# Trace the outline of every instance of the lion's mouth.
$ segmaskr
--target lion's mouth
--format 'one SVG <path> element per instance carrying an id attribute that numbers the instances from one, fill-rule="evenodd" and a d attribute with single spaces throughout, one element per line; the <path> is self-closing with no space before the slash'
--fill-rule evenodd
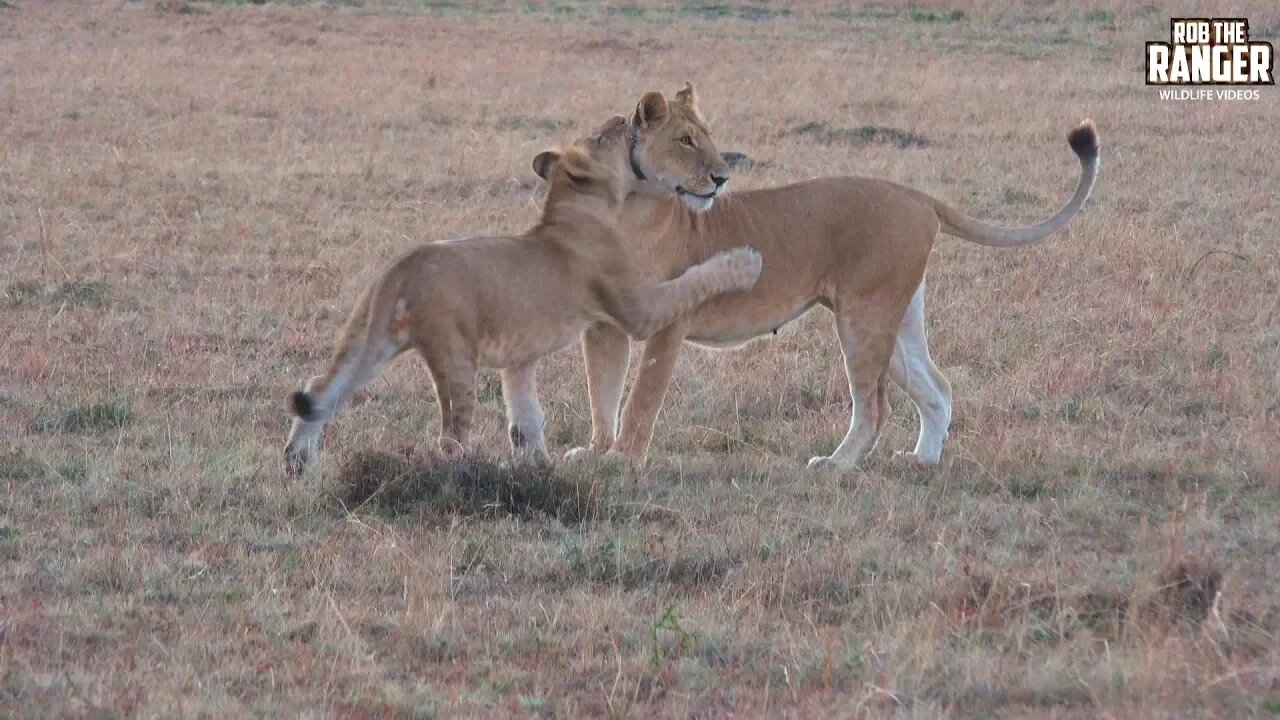
<path id="1" fill-rule="evenodd" d="M 688 190 L 682 186 L 677 186 L 676 191 L 678 194 L 691 196 L 705 200 L 714 200 L 717 195 L 717 190 L 715 189 L 705 194 L 702 194 Z"/>

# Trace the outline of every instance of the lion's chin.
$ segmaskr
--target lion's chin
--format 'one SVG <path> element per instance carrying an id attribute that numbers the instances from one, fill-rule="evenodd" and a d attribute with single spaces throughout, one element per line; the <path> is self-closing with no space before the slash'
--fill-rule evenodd
<path id="1" fill-rule="evenodd" d="M 687 193 L 680 193 L 679 196 L 683 203 L 689 208 L 700 213 L 708 211 L 713 207 L 715 199 L 714 197 L 707 198 Z"/>

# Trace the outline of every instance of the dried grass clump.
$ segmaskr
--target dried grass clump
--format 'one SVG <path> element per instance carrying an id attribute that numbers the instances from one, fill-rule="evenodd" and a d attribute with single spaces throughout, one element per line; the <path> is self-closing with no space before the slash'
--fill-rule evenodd
<path id="1" fill-rule="evenodd" d="M 1068 631 L 1081 625 L 1115 638 L 1124 627 L 1154 623 L 1198 624 L 1206 620 L 1218 601 L 1223 585 L 1223 571 L 1210 559 L 1183 557 L 1171 560 L 1152 577 L 1139 579 L 1131 588 L 1099 588 L 1061 587 L 1046 583 L 1029 583 L 1017 578 L 1006 577 L 965 566 L 961 578 L 943 593 L 938 605 L 963 624 L 976 624 L 988 629 L 1002 627 L 1028 618 L 1040 621 L 1065 620 L 1054 625 Z"/>
<path id="2" fill-rule="evenodd" d="M 568 525 L 587 522 L 609 514 L 610 480 L 602 477 L 571 477 L 548 463 L 507 461 L 476 455 L 455 461 L 433 456 L 363 450 L 347 455 L 337 471 L 338 498 L 348 510 L 367 508 L 391 515 L 437 513 L 477 516 L 511 515 L 521 517 L 543 516 L 555 518 Z"/>

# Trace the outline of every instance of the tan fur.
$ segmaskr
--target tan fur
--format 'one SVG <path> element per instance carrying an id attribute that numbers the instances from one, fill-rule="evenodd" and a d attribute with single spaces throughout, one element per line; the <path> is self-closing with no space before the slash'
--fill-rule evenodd
<path id="1" fill-rule="evenodd" d="M 537 401 L 534 367 L 539 358 L 573 342 L 589 324 L 602 324 L 642 340 L 714 294 L 751 287 L 760 273 L 760 256 L 745 247 L 719 254 L 666 282 L 650 282 L 634 264 L 613 224 L 624 197 L 632 188 L 625 119 L 618 117 L 592 136 L 564 152 L 550 151 L 539 155 L 534 166 L 551 181 L 541 222 L 522 236 L 471 239 L 423 245 L 400 258 L 363 293 L 347 323 L 326 373 L 311 379 L 304 391 L 293 395 L 295 418 L 285 450 L 286 471 L 299 472 L 315 457 L 323 424 L 357 389 L 377 376 L 400 353 L 414 348 L 425 358 L 435 384 L 442 415 L 441 447 L 448 455 L 467 447 L 475 405 L 474 378 L 478 367 L 501 368 L 513 446 L 545 456 L 542 428 L 543 414 Z"/>
<path id="2" fill-rule="evenodd" d="M 1035 243 L 1060 228 L 1084 205 L 1097 174 L 1097 139 L 1092 124 L 1087 121 L 1068 137 L 1083 166 L 1076 194 L 1056 216 L 1034 226 L 1007 229 L 987 225 L 923 193 L 881 179 L 834 177 L 723 196 L 709 212 L 698 214 L 672 199 L 637 193 L 627 197 L 618 227 L 648 260 L 651 278 L 666 278 L 726 247 L 745 243 L 760 251 L 765 258 L 763 275 L 752 291 L 713 299 L 649 340 L 617 434 L 619 405 L 628 356 L 626 339 L 610 327 L 592 327 L 582 337 L 594 423 L 590 446 L 570 453 L 618 451 L 637 464 L 643 461 L 682 341 L 721 347 L 735 345 L 777 330 L 817 304 L 833 311 L 855 408 L 847 435 L 832 456 L 812 458 L 810 467 L 852 468 L 873 447 L 888 416 L 886 374 L 905 388 L 916 404 L 921 418 L 921 437 L 910 457 L 923 464 L 938 463 L 950 418 L 951 386 L 930 359 L 924 332 L 923 282 L 927 261 L 939 230 L 985 245 L 1007 247 Z M 668 172 L 660 159 L 650 158 L 650 169 L 658 175 Z M 633 128 L 642 146 L 649 144 L 649 128 Z"/>
<path id="3" fill-rule="evenodd" d="M 634 193 L 650 197 L 669 199 L 673 193 L 689 208 L 700 211 L 708 209 L 723 190 L 730 174 L 729 168 L 711 138 L 711 132 L 699 108 L 696 93 L 692 85 L 687 83 L 669 104 L 659 92 L 649 92 L 642 97 L 630 119 L 633 167 L 644 176 L 634 186 Z"/>

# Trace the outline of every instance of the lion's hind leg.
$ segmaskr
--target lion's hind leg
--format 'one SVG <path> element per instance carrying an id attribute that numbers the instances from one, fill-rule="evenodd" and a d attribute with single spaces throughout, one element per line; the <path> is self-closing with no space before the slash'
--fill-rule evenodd
<path id="1" fill-rule="evenodd" d="M 468 448 L 476 408 L 475 381 L 477 366 L 470 354 L 463 351 L 461 338 L 450 336 L 431 337 L 431 346 L 419 345 L 418 349 L 426 362 L 432 376 L 441 413 L 441 432 L 438 442 L 442 454 L 447 458 L 454 459 L 461 457 Z"/>
<path id="2" fill-rule="evenodd" d="M 890 400 L 889 373 L 882 373 L 877 383 L 877 389 L 876 393 L 877 401 L 877 418 L 876 431 L 877 435 L 883 432 L 883 428 L 887 423 L 892 414 L 892 410 Z"/>
<path id="3" fill-rule="evenodd" d="M 287 474 L 294 475 L 301 473 L 315 460 L 325 422 L 358 390 L 379 375 L 404 347 L 403 342 L 393 337 L 390 328 L 371 326 L 370 305 L 376 286 L 362 295 L 343 330 L 338 347 L 325 373 L 310 379 L 303 390 L 294 392 L 290 397 L 290 404 L 294 417 L 284 451 L 284 469 Z"/>
<path id="4" fill-rule="evenodd" d="M 837 308 L 836 325 L 844 356 L 845 367 L 853 403 L 853 411 L 848 432 L 832 455 L 811 458 L 807 466 L 811 469 L 828 468 L 843 471 L 855 469 L 863 458 L 875 446 L 884 423 L 881 413 L 888 403 L 881 404 L 885 389 L 882 380 L 892 347 L 893 338 L 883 331 L 863 333 L 851 318 L 841 315 Z"/>
<path id="5" fill-rule="evenodd" d="M 536 380 L 536 361 L 501 370 L 502 391 L 507 413 L 508 431 L 513 453 L 519 456 L 530 456 L 540 460 L 548 459 L 544 433 L 545 416 L 538 398 Z"/>
<path id="6" fill-rule="evenodd" d="M 911 299 L 895 342 L 895 347 L 890 363 L 889 372 L 894 381 L 910 396 L 917 409 L 920 425 L 919 435 L 914 452 L 900 455 L 923 465 L 935 465 L 940 462 L 943 446 L 948 436 L 952 407 L 952 392 L 950 384 L 931 359 L 926 333 L 924 298 L 926 285 L 922 282 Z"/>
<path id="7" fill-rule="evenodd" d="M 863 458 L 874 448 L 889 417 L 888 388 L 889 366 L 898 332 L 910 296 L 896 290 L 893 282 L 873 293 L 847 293 L 834 304 L 835 324 L 843 355 L 853 406 L 853 410 L 848 431 L 836 450 L 830 456 L 810 458 L 809 468 L 830 468 L 843 471 L 855 469 Z"/>
<path id="8" fill-rule="evenodd" d="M 340 354 L 326 374 L 311 378 L 302 391 L 295 392 L 291 397 L 291 408 L 295 414 L 284 452 L 286 474 L 296 475 L 305 470 L 317 458 L 319 442 L 326 421 L 351 398 L 354 393 L 381 374 L 401 348 L 385 337 L 365 346 L 361 352 L 351 354 L 355 357 L 347 358 Z"/>

